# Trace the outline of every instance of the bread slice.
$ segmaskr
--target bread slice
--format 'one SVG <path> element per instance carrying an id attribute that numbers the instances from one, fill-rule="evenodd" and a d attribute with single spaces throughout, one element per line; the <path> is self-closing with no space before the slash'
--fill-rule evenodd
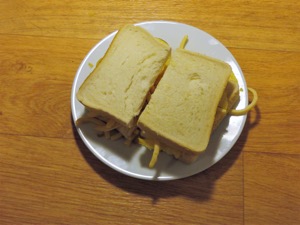
<path id="1" fill-rule="evenodd" d="M 159 75 L 162 71 L 170 53 L 170 47 L 159 41 L 144 29 L 140 27 L 132 25 L 126 25 L 118 31 L 114 39 L 106 53 L 94 70 L 83 83 L 77 94 L 77 99 L 85 106 L 92 111 L 98 112 L 102 117 L 111 118 L 124 127 L 130 128 L 136 126 L 136 117 L 140 114 L 141 110 L 144 106 L 147 94 Z"/>
<path id="2" fill-rule="evenodd" d="M 152 142 L 160 145 L 163 150 L 185 162 L 191 162 L 195 160 L 201 152 L 205 150 L 208 144 L 212 130 L 216 112 L 219 103 L 228 81 L 229 77 L 232 72 L 231 67 L 222 61 L 182 49 L 176 49 L 172 54 L 170 63 L 165 73 L 151 97 L 150 101 L 140 116 L 138 122 L 138 126 L 143 132 L 144 137 Z"/>

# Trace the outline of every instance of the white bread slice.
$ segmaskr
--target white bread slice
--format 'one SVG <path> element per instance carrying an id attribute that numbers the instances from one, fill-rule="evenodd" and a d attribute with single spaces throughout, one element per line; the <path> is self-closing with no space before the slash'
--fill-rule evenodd
<path id="1" fill-rule="evenodd" d="M 170 53 L 170 47 L 162 43 L 141 27 L 131 25 L 127 25 L 119 30 L 105 55 L 93 71 L 84 82 L 77 93 L 77 98 L 84 106 L 93 111 L 98 111 L 100 115 L 113 119 L 121 125 L 130 128 L 136 126 L 136 119 L 144 105 L 147 95 L 157 78 L 164 68 L 164 65 L 168 58 Z"/>
<path id="2" fill-rule="evenodd" d="M 170 63 L 165 73 L 151 97 L 150 101 L 140 116 L 138 122 L 138 126 L 143 132 L 143 134 L 147 139 L 159 144 L 163 150 L 185 162 L 191 162 L 195 160 L 201 152 L 205 150 L 209 141 L 217 108 L 228 81 L 229 77 L 232 72 L 230 66 L 224 62 L 196 53 L 191 52 L 183 49 L 178 49 L 172 54 Z"/>

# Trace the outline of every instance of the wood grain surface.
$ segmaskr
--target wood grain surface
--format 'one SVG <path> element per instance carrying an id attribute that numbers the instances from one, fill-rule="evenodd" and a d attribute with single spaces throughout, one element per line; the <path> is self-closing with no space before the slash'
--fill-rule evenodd
<path id="1" fill-rule="evenodd" d="M 0 191 L 0 224 L 187 224 L 300 224 L 300 116 L 300 2 L 295 0 L 285 1 L 219 1 L 107 1 L 95 0 L 85 1 L 55 0 L 51 1 L 23 0 L 0 1 Z M 125 24 L 153 20 L 169 20 L 188 24 L 208 32 L 222 42 L 233 54 L 243 70 L 248 86 L 255 88 L 259 96 L 258 106 L 249 113 L 245 128 L 241 136 L 230 152 L 219 162 L 207 170 L 191 177 L 175 181 L 161 182 L 144 181 L 128 177 L 113 170 L 102 163 L 90 152 L 79 137 L 71 119 L 70 98 L 74 76 L 82 60 L 91 48 L 103 38 Z"/>

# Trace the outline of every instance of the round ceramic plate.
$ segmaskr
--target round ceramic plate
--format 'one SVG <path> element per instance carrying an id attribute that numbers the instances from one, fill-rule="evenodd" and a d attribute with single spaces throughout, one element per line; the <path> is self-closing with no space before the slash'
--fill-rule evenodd
<path id="1" fill-rule="evenodd" d="M 205 152 L 193 163 L 189 165 L 185 164 L 162 152 L 159 155 L 157 163 L 153 169 L 149 169 L 148 164 L 151 158 L 152 152 L 142 146 L 135 144 L 128 147 L 124 144 L 124 140 L 114 141 L 107 140 L 96 135 L 91 124 L 85 124 L 77 128 L 79 134 L 83 141 L 93 154 L 104 163 L 113 169 L 132 177 L 148 180 L 172 180 L 187 177 L 198 173 L 208 168 L 223 158 L 226 153 L 228 153 L 239 137 L 246 121 L 246 115 L 244 116 L 230 116 L 226 117 L 216 131 L 212 135 L 208 146 Z M 197 28 L 184 24 L 166 21 L 151 21 L 135 24 L 147 30 L 153 35 L 166 41 L 174 49 L 178 47 L 183 37 L 188 34 L 188 42 L 185 48 L 192 51 L 201 53 L 224 61 L 231 65 L 233 71 L 237 78 L 240 88 L 247 90 L 246 83 L 242 72 L 237 62 L 233 56 L 223 44 L 207 33 Z M 115 31 L 99 42 L 87 55 L 81 64 L 74 80 L 71 96 L 71 103 L 73 120 L 75 121 L 82 116 L 85 110 L 83 105 L 78 102 L 76 98 L 76 93 L 83 82 L 92 71 L 98 60 L 103 56 L 117 32 Z M 247 91 L 240 92 L 240 100 L 236 108 L 238 109 L 243 108 L 247 105 L 248 99 Z"/>

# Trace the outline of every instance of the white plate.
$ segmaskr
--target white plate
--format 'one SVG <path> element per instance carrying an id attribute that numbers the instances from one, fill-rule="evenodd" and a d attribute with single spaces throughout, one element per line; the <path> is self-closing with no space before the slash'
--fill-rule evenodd
<path id="1" fill-rule="evenodd" d="M 246 115 L 244 116 L 231 116 L 226 118 L 212 136 L 209 144 L 205 152 L 197 161 L 190 165 L 187 165 L 176 160 L 172 157 L 164 153 L 159 154 L 158 161 L 154 169 L 149 169 L 147 166 L 151 157 L 151 152 L 143 147 L 138 145 L 134 145 L 127 147 L 122 143 L 125 141 L 111 141 L 97 137 L 90 124 L 86 124 L 77 129 L 79 134 L 83 141 L 93 154 L 104 163 L 110 167 L 122 173 L 132 177 L 148 180 L 172 180 L 190 176 L 200 172 L 208 168 L 223 158 L 226 153 L 228 153 L 237 140 L 241 133 L 246 120 Z M 207 33 L 194 27 L 184 24 L 166 21 L 151 21 L 135 24 L 147 30 L 155 36 L 161 38 L 169 43 L 172 48 L 178 47 L 184 35 L 188 35 L 189 39 L 185 49 L 187 49 L 220 59 L 230 64 L 234 73 L 237 77 L 240 88 L 247 90 L 246 83 L 242 71 L 234 57 L 224 45 Z M 84 106 L 79 103 L 76 98 L 76 93 L 83 82 L 93 69 L 90 65 L 96 65 L 97 61 L 104 55 L 117 31 L 115 31 L 102 40 L 90 51 L 81 64 L 74 80 L 71 96 L 71 103 L 73 119 L 75 122 L 84 112 Z M 240 93 L 240 101 L 236 108 L 243 108 L 247 105 L 248 99 L 247 91 L 244 91 Z"/>

